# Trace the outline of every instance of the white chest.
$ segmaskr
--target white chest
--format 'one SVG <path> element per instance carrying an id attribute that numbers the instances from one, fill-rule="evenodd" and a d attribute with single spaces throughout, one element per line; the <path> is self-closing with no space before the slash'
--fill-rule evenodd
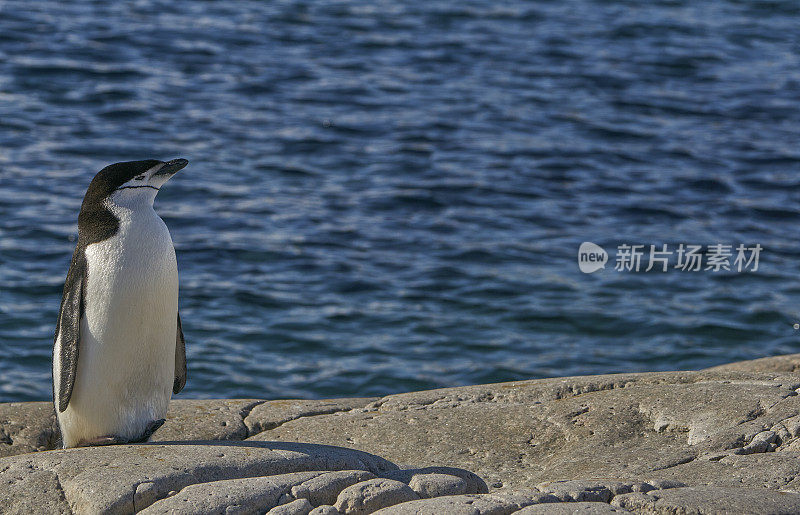
<path id="1" fill-rule="evenodd" d="M 176 260 L 173 244 L 166 226 L 151 208 L 118 213 L 120 223 L 117 235 L 86 247 L 87 269 L 88 274 L 85 301 L 85 319 L 91 334 L 105 346 L 135 338 L 140 345 L 156 345 L 163 341 L 174 345 L 177 312 L 178 280 Z"/>

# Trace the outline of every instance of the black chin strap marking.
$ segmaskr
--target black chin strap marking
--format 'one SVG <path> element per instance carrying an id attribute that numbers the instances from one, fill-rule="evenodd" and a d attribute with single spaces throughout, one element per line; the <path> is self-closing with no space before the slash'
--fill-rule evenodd
<path id="1" fill-rule="evenodd" d="M 147 185 L 143 185 L 139 186 L 125 186 L 117 188 L 117 190 L 127 189 L 144 188 L 150 188 L 154 189 L 158 191 L 160 189 L 153 186 Z"/>

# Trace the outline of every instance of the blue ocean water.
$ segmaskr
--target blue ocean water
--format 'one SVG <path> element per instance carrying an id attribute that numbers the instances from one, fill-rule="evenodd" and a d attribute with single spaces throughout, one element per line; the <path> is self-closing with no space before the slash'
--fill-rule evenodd
<path id="1" fill-rule="evenodd" d="M 180 306 L 188 349 L 189 381 L 182 397 L 308 398 L 379 395 L 417 389 L 575 374 L 699 368 L 730 361 L 798 351 L 800 248 L 800 6 L 792 0 L 528 1 L 244 1 L 26 2 L 0 1 L 0 401 L 49 399 L 52 335 L 83 193 L 94 173 L 107 164 L 121 160 L 187 157 L 191 164 L 160 193 L 156 205 L 176 244 L 181 280 Z M 678 244 L 762 245 L 758 271 L 615 271 L 616 248 L 623 244 L 678 248 Z M 578 245 L 591 240 L 610 252 L 607 268 L 588 275 L 577 269 Z"/>

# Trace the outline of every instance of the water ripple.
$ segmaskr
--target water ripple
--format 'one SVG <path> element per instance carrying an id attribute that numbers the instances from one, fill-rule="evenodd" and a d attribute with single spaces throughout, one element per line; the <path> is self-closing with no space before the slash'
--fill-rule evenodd
<path id="1" fill-rule="evenodd" d="M 733 360 L 796 351 L 798 252 L 797 248 L 800 68 L 796 50 L 800 10 L 794 2 L 599 2 L 386 2 L 161 2 L 25 3 L 13 0 L 0 4 L 0 367 L 0 401 L 49 398 L 49 354 L 60 291 L 74 244 L 76 215 L 88 181 L 105 164 L 128 159 L 188 157 L 192 164 L 159 195 L 157 206 L 175 239 L 181 277 L 181 308 L 189 355 L 188 397 L 318 397 L 379 395 L 406 390 L 559 375 L 702 367 Z M 580 274 L 574 256 L 581 241 L 593 241 L 611 250 L 618 244 L 761 244 L 765 249 L 757 274 L 615 273 Z"/>

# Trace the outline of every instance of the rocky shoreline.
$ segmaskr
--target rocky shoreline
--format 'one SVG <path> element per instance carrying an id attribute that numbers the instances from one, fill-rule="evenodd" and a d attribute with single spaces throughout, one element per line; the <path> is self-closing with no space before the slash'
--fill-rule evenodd
<path id="1" fill-rule="evenodd" d="M 414 392 L 378 398 L 318 400 L 174 400 L 166 423 L 147 444 L 56 450 L 58 438 L 50 402 L 0 403 L 0 510 L 5 513 L 373 513 L 421 514 L 426 513 L 800 513 L 800 354 L 730 364 L 701 371 L 602 375 L 545 379 Z"/>

